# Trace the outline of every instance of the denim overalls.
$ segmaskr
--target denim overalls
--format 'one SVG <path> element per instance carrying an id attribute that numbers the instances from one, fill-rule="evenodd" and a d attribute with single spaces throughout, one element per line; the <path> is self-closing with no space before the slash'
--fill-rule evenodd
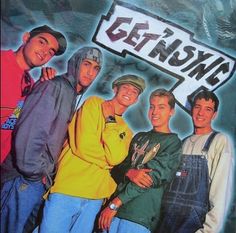
<path id="1" fill-rule="evenodd" d="M 193 233 L 203 226 L 205 219 L 206 214 L 209 210 L 209 180 L 208 167 L 206 155 L 209 149 L 211 143 L 217 133 L 218 132 L 212 132 L 209 136 L 202 150 L 202 155 L 182 155 L 181 164 L 177 172 L 175 177 L 172 181 L 168 186 L 163 197 L 163 202 L 162 209 L 163 217 L 160 221 L 160 226 L 157 232 L 160 233 Z"/>

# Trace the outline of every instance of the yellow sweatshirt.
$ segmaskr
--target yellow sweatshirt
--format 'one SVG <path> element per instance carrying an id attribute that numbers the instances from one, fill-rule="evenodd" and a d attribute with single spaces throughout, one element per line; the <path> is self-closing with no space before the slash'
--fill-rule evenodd
<path id="1" fill-rule="evenodd" d="M 98 97 L 94 96 L 87 99 L 80 109 L 73 118 L 69 126 L 69 143 L 64 148 L 59 158 L 57 174 L 55 180 L 55 182 L 50 191 L 52 193 L 56 192 L 68 195 L 91 199 L 99 199 L 108 197 L 116 190 L 116 184 L 110 174 L 110 169 L 124 160 L 128 153 L 129 146 L 132 136 L 132 132 L 127 125 L 121 116 L 115 116 L 117 123 L 109 123 L 105 124 L 105 120 L 103 116 L 101 104 L 105 101 Z"/>

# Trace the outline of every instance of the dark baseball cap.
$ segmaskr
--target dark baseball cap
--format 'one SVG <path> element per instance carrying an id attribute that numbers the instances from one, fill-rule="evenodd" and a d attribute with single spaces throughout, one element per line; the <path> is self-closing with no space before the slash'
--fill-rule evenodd
<path id="1" fill-rule="evenodd" d="M 28 33 L 30 33 L 30 37 L 33 37 L 41 33 L 48 33 L 55 37 L 58 43 L 59 47 L 55 54 L 57 56 L 63 54 L 65 51 L 67 46 L 67 42 L 65 37 L 61 32 L 53 30 L 52 28 L 46 25 L 42 25 L 44 26 L 40 26 L 33 29 Z"/>
<path id="2" fill-rule="evenodd" d="M 144 90 L 146 86 L 145 84 L 145 80 L 142 78 L 135 75 L 129 74 L 125 75 L 124 75 L 120 77 L 113 81 L 112 86 L 113 89 L 115 87 L 113 86 L 118 86 L 124 84 L 130 84 L 134 86 L 140 90 L 140 92 L 141 94 Z"/>

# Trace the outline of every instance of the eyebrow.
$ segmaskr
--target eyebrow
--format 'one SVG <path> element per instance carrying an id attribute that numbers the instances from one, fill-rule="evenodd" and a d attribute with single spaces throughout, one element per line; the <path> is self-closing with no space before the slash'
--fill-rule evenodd
<path id="1" fill-rule="evenodd" d="M 48 40 L 44 37 L 43 36 L 39 36 L 39 38 L 44 40 L 47 44 L 49 44 Z M 55 54 L 56 52 L 57 51 L 53 48 L 50 48 L 54 51 Z"/>
<path id="2" fill-rule="evenodd" d="M 150 104 L 150 106 L 160 106 L 158 107 L 163 106 L 168 106 L 170 104 L 156 104 L 158 105 L 154 104 Z"/>
<path id="3" fill-rule="evenodd" d="M 163 107 L 169 106 L 169 104 L 159 104 L 156 106 Z"/>
<path id="4" fill-rule="evenodd" d="M 214 108 L 210 106 L 205 106 L 205 108 L 210 109 L 214 111 Z M 202 105 L 198 104 L 195 104 L 194 107 L 200 107 Z"/>
<path id="5" fill-rule="evenodd" d="M 83 62 L 87 62 L 87 63 L 91 64 L 93 63 L 89 60 L 91 59 L 87 59 L 87 58 L 83 60 Z"/>
<path id="6" fill-rule="evenodd" d="M 87 59 L 87 58 L 82 61 L 85 62 L 86 62 L 90 64 L 94 64 L 92 63 L 95 62 L 97 63 L 96 67 L 101 68 L 101 67 L 98 63 L 98 62 L 91 59 Z"/>
<path id="7" fill-rule="evenodd" d="M 214 111 L 214 108 L 208 106 L 205 108 L 210 109 L 213 111 Z"/>

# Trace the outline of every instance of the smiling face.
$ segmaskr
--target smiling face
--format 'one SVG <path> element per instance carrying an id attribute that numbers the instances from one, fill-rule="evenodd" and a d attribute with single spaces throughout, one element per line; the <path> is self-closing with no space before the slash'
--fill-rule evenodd
<path id="1" fill-rule="evenodd" d="M 31 38 L 29 33 L 25 33 L 23 37 L 23 39 L 24 43 L 22 52 L 23 54 L 24 60 L 29 69 L 36 67 L 41 66 L 48 62 L 55 54 L 59 47 L 57 40 L 55 37 L 48 33 L 40 33 L 35 36 Z"/>
<path id="2" fill-rule="evenodd" d="M 154 130 L 158 132 L 170 132 L 169 127 L 169 122 L 170 118 L 174 113 L 174 109 L 170 107 L 169 103 L 168 102 L 169 100 L 167 96 L 153 96 L 150 100 L 150 106 L 148 114 L 149 119 L 152 125 Z"/>
<path id="3" fill-rule="evenodd" d="M 97 76 L 100 70 L 100 68 L 99 64 L 95 61 L 89 59 L 85 59 L 81 62 L 80 66 L 79 75 L 78 80 L 79 78 L 79 85 L 86 88 L 86 87 L 90 86 Z"/>
<path id="4" fill-rule="evenodd" d="M 207 100 L 206 101 L 203 97 L 202 99 L 197 99 L 193 107 L 192 112 L 192 117 L 196 133 L 199 134 L 208 133 L 212 131 L 211 124 L 212 124 L 212 120 L 216 117 L 217 112 L 215 112 L 214 107 L 215 109 L 215 104 L 211 99 Z"/>
<path id="5" fill-rule="evenodd" d="M 121 106 L 128 107 L 133 104 L 138 100 L 138 97 L 140 93 L 139 89 L 131 84 L 130 84 L 126 83 L 128 84 L 123 84 L 114 87 L 114 91 L 116 95 L 115 98 L 116 100 Z"/>

